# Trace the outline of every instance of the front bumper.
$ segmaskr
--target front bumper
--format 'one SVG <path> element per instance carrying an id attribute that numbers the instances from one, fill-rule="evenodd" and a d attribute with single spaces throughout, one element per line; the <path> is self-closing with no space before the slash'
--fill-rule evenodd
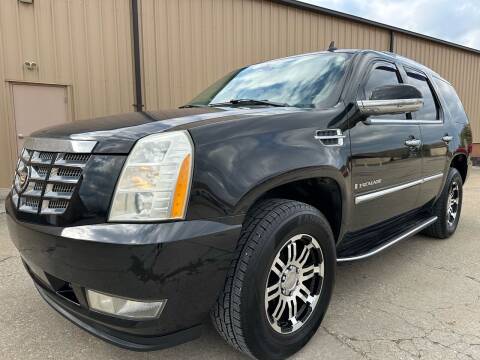
<path id="1" fill-rule="evenodd" d="M 106 224 L 61 228 L 20 222 L 12 216 L 7 203 L 7 223 L 12 240 L 19 251 L 27 269 L 43 298 L 55 309 L 77 325 L 107 341 L 131 350 L 151 350 L 171 346 L 194 338 L 199 335 L 200 326 L 208 317 L 208 313 L 223 286 L 241 228 L 234 219 L 228 218 L 228 222 L 210 221 L 190 221 L 155 224 Z M 152 300 L 167 299 L 167 303 L 159 319 L 145 321 L 129 320 L 109 316 L 90 310 L 85 297 L 85 288 L 121 297 L 147 301 Z"/>

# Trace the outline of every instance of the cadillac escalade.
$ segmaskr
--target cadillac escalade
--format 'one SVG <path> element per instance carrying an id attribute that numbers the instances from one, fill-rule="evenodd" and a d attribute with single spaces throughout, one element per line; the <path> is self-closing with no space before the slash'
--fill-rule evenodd
<path id="1" fill-rule="evenodd" d="M 10 235 L 40 295 L 54 309 L 81 328 L 117 346 L 140 351 L 160 349 L 196 338 L 209 317 L 225 340 L 238 350 L 258 359 L 284 359 L 302 348 L 317 330 L 330 303 L 337 264 L 366 259 L 419 232 L 441 239 L 449 238 L 457 229 L 462 205 L 462 187 L 469 173 L 472 137 L 467 116 L 453 86 L 430 69 L 398 55 L 374 50 L 334 50 L 291 57 L 248 66 L 230 73 L 179 109 L 130 113 L 83 121 L 38 131 L 28 138 L 20 155 L 6 207 Z"/>

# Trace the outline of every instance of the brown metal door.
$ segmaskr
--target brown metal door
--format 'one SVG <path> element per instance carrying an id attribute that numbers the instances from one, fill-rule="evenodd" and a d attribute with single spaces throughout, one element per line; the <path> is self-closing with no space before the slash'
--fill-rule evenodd
<path id="1" fill-rule="evenodd" d="M 18 151 L 22 150 L 24 138 L 35 131 L 43 128 L 66 123 L 68 120 L 68 107 L 67 90 L 65 86 L 36 85 L 26 84 L 12 84 L 13 89 L 14 117 L 15 122 L 17 147 Z"/>

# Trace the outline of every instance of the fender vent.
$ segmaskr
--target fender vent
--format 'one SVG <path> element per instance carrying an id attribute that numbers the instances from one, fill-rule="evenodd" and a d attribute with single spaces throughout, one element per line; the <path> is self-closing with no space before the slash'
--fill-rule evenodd
<path id="1" fill-rule="evenodd" d="M 345 134 L 344 136 L 342 130 L 338 129 L 327 129 L 325 130 L 317 130 L 315 135 L 315 139 L 319 140 L 323 145 L 328 146 L 343 146 L 344 142 Z"/>

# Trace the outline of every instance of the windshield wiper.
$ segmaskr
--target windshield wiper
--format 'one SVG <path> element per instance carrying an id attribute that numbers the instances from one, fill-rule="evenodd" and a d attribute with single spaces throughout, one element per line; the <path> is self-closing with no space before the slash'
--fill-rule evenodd
<path id="1" fill-rule="evenodd" d="M 207 107 L 207 105 L 203 105 L 191 104 L 185 104 L 187 105 L 180 106 L 179 109 L 188 108 L 200 108 Z"/>
<path id="2" fill-rule="evenodd" d="M 209 104 L 210 107 L 226 106 L 233 105 L 264 105 L 276 107 L 289 107 L 290 105 L 286 103 L 280 103 L 267 100 L 245 99 L 234 99 L 227 102 Z"/>

